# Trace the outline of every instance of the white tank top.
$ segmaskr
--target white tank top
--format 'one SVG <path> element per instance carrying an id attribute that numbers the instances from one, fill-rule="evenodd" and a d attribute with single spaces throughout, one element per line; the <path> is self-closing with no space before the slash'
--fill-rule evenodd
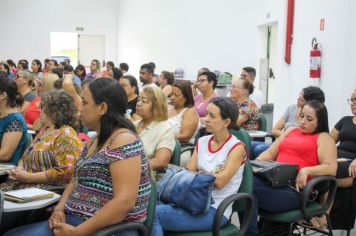
<path id="1" fill-rule="evenodd" d="M 230 135 L 223 145 L 219 147 L 219 149 L 213 152 L 210 147 L 210 143 L 213 138 L 213 135 L 203 136 L 198 140 L 197 149 L 198 170 L 201 171 L 212 173 L 216 172 L 217 169 L 223 167 L 231 150 L 238 145 L 243 145 L 243 143 L 234 136 L 230 134 Z M 227 197 L 233 194 L 237 193 L 241 183 L 244 168 L 244 164 L 242 164 L 239 169 L 231 179 L 229 183 L 227 184 L 221 189 L 214 188 L 212 195 L 214 202 L 211 206 L 217 209 L 221 202 Z M 224 216 L 228 219 L 230 218 L 232 211 L 232 206 L 230 206 L 225 210 Z M 245 154 L 244 161 L 246 158 Z"/>
<path id="2" fill-rule="evenodd" d="M 172 117 L 171 117 L 167 120 L 171 125 L 173 127 L 174 133 L 175 135 L 179 133 L 180 133 L 181 125 L 182 120 L 184 112 L 189 108 L 184 108 L 180 113 Z M 197 134 L 199 126 L 199 123 L 198 126 L 194 133 L 194 134 L 190 140 L 189 139 L 188 143 L 194 144 L 196 134 Z"/>

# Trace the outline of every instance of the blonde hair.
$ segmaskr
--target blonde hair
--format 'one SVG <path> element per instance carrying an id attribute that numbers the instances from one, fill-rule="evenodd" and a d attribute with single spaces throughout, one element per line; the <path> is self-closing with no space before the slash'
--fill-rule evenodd
<path id="1" fill-rule="evenodd" d="M 51 73 L 46 73 L 43 77 L 42 79 L 43 93 L 49 92 L 55 89 L 54 84 L 59 78 L 57 74 Z"/>
<path id="2" fill-rule="evenodd" d="M 145 87 L 142 92 L 146 94 L 148 99 L 152 104 L 153 121 L 163 121 L 168 119 L 168 110 L 167 99 L 163 92 L 160 88 L 156 87 Z"/>

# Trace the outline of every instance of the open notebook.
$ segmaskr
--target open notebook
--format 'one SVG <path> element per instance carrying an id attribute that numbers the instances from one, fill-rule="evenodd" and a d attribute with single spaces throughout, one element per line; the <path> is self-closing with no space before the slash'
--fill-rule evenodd
<path id="1" fill-rule="evenodd" d="M 6 200 L 18 203 L 23 203 L 38 200 L 40 200 L 53 197 L 55 193 L 45 190 L 44 190 L 37 188 L 25 188 L 27 189 L 22 189 L 18 190 L 10 191 L 5 192 L 5 200 Z"/>

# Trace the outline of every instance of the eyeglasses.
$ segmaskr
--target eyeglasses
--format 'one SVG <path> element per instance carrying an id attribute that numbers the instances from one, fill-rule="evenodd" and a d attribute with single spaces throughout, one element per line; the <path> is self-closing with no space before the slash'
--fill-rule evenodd
<path id="1" fill-rule="evenodd" d="M 197 80 L 197 84 L 200 84 L 206 81 L 208 81 L 208 79 L 199 79 L 201 80 Z"/>
<path id="2" fill-rule="evenodd" d="M 347 99 L 347 102 L 351 105 L 356 104 L 356 98 L 350 98 L 352 99 Z"/>

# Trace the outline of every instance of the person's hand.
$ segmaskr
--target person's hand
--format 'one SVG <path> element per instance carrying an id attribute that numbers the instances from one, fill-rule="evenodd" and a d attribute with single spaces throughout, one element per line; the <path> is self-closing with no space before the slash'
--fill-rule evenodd
<path id="1" fill-rule="evenodd" d="M 300 192 L 300 190 L 304 188 L 306 186 L 307 180 L 308 175 L 307 170 L 306 168 L 302 168 L 304 169 L 300 169 L 296 178 L 296 182 L 295 186 L 296 190 Z"/>
<path id="2" fill-rule="evenodd" d="M 52 214 L 48 221 L 49 225 L 50 230 L 51 229 L 55 228 L 56 225 L 60 223 L 65 223 L 66 221 L 66 216 L 64 212 L 64 210 L 55 209 Z"/>
<path id="3" fill-rule="evenodd" d="M 60 223 L 56 224 L 53 230 L 54 235 L 59 236 L 66 236 L 79 235 L 76 232 L 76 227 L 65 223 Z"/>
<path id="4" fill-rule="evenodd" d="M 17 181 L 23 183 L 27 183 L 29 181 L 30 177 L 30 173 L 24 170 L 23 168 L 19 167 L 14 167 L 16 168 L 12 168 L 9 173 L 9 179 Z"/>
<path id="5" fill-rule="evenodd" d="M 348 170 L 349 172 L 349 176 L 355 178 L 356 176 L 356 159 L 354 159 L 351 163 Z"/>

